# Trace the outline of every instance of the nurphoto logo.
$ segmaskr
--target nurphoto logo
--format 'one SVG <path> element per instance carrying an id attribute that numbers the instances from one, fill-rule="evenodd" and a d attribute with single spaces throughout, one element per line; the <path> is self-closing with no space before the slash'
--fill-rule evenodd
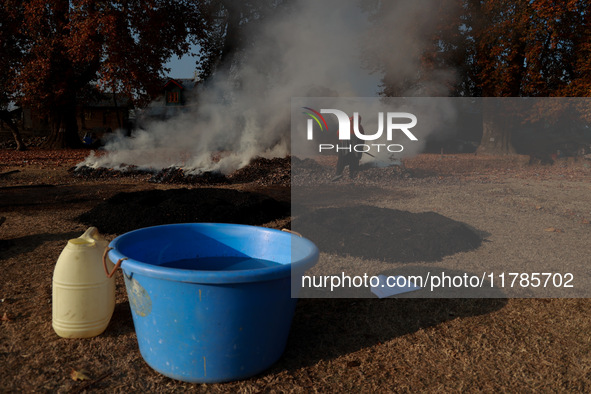
<path id="1" fill-rule="evenodd" d="M 335 144 L 321 143 L 317 146 L 319 152 L 346 150 L 350 151 L 361 152 L 378 151 L 376 152 L 387 151 L 393 153 L 402 152 L 404 148 L 401 144 L 369 142 L 376 141 L 383 137 L 385 128 L 386 138 L 388 142 L 392 142 L 395 132 L 401 132 L 411 141 L 418 141 L 417 137 L 409 130 L 417 125 L 417 118 L 414 114 L 406 112 L 378 112 L 378 128 L 376 132 L 372 134 L 366 133 L 360 125 L 361 121 L 361 117 L 358 112 L 354 112 L 351 118 L 343 111 L 335 109 L 321 109 L 317 111 L 309 107 L 301 107 L 305 110 L 303 113 L 309 116 L 307 123 L 307 140 L 314 140 L 314 124 L 317 125 L 321 132 L 328 132 L 328 124 L 322 114 L 332 114 L 336 116 L 338 123 L 338 142 L 347 141 L 352 142 L 348 144 Z"/>

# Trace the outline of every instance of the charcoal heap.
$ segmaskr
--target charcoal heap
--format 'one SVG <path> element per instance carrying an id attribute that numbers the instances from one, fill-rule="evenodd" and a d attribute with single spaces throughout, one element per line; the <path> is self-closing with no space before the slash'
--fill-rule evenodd
<path id="1" fill-rule="evenodd" d="M 179 184 L 208 185 L 228 184 L 231 183 L 224 175 L 219 172 L 209 171 L 198 174 L 186 174 L 181 168 L 171 167 L 162 170 L 153 175 L 148 181 L 154 183 Z"/>
<path id="2" fill-rule="evenodd" d="M 151 174 L 151 172 L 147 170 L 141 170 L 134 166 L 127 166 L 124 170 L 105 168 L 94 168 L 87 166 L 83 166 L 79 167 L 73 167 L 68 170 L 74 176 L 78 178 L 89 179 L 102 179 L 117 178 L 128 177 L 135 178 L 144 177 Z"/>
<path id="3" fill-rule="evenodd" d="M 188 173 L 177 167 L 172 167 L 156 171 L 140 170 L 132 166 L 125 167 L 125 170 L 117 170 L 105 168 L 93 168 L 86 166 L 70 169 L 71 173 L 77 177 L 87 179 L 94 179 L 120 177 L 136 177 L 140 176 L 147 177 L 148 182 L 171 184 L 212 185 L 252 183 L 264 186 L 275 185 L 290 186 L 290 157 L 269 159 L 257 157 L 246 166 L 226 176 L 219 172 L 209 171 L 197 174 Z"/>
<path id="4" fill-rule="evenodd" d="M 273 185 L 278 185 L 289 186 L 291 177 L 290 170 L 290 157 L 266 159 L 266 158 L 256 157 L 258 158 L 253 159 L 249 165 L 237 170 L 228 176 L 228 179 L 233 183 L 256 183 L 264 186 Z"/>
<path id="5" fill-rule="evenodd" d="M 307 158 L 302 160 L 292 155 L 292 172 L 293 180 L 296 185 L 303 185 L 314 181 L 323 180 L 327 180 L 331 178 L 334 172 L 334 168 L 323 166 L 313 159 Z"/>
<path id="6" fill-rule="evenodd" d="M 158 183 L 206 185 L 233 184 L 254 183 L 262 185 L 289 185 L 290 179 L 290 158 L 277 158 L 269 159 L 258 157 L 251 161 L 251 163 L 244 167 L 235 171 L 227 176 L 215 171 L 209 171 L 198 174 L 187 174 L 180 168 L 173 167 L 161 170 L 152 176 L 148 181 Z"/>
<path id="7" fill-rule="evenodd" d="M 171 167 L 162 170 L 154 174 L 148 181 L 154 183 L 183 183 L 185 178 L 184 171 L 180 168 L 175 167 Z"/>
<path id="8" fill-rule="evenodd" d="M 197 174 L 185 172 L 181 167 L 170 167 L 158 171 L 142 170 L 132 166 L 126 166 L 124 170 L 104 168 L 93 168 L 85 166 L 69 169 L 73 175 L 80 178 L 91 179 L 119 178 L 123 177 L 144 178 L 153 183 L 201 185 L 208 186 L 216 185 L 253 183 L 262 186 L 290 186 L 292 181 L 298 186 L 330 182 L 334 175 L 335 167 L 328 165 L 323 165 L 310 158 L 302 159 L 293 156 L 281 158 L 268 158 L 256 157 L 246 166 L 226 175 L 216 171 L 209 171 Z M 368 184 L 382 183 L 386 181 L 413 177 L 410 171 L 401 166 L 394 166 L 382 168 L 373 167 L 371 162 L 360 166 L 360 171 L 354 181 L 358 184 Z M 349 174 L 347 169 L 345 175 Z"/>

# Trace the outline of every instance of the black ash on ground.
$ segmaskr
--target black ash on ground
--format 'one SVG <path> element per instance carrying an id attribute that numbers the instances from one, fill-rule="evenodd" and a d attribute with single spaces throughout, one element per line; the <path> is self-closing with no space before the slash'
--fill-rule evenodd
<path id="1" fill-rule="evenodd" d="M 102 232 L 108 234 L 121 234 L 135 229 L 157 225 L 177 223 L 200 222 L 235 223 L 239 224 L 260 225 L 290 216 L 290 204 L 261 194 L 228 189 L 212 188 L 184 189 L 154 190 L 124 193 L 119 193 L 85 213 L 77 218 L 80 222 L 90 226 L 95 226 Z"/>
<path id="2" fill-rule="evenodd" d="M 480 235 L 465 224 L 451 219 L 434 212 L 414 213 L 400 210 L 361 205 L 344 207 L 316 209 L 312 212 L 304 214 L 292 221 L 291 228 L 309 238 L 324 252 L 392 262 L 427 262 L 440 261 L 443 257 L 460 252 L 472 250 L 480 246 L 482 241 Z"/>

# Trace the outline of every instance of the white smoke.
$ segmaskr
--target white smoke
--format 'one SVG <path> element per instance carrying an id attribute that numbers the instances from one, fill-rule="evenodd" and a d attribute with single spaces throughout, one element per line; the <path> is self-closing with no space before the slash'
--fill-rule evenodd
<path id="1" fill-rule="evenodd" d="M 292 97 L 322 96 L 357 97 L 378 95 L 380 74 L 370 75 L 363 65 L 368 61 L 360 56 L 375 38 L 375 27 L 360 8 L 357 0 L 303 0 L 290 12 L 276 17 L 257 30 L 253 39 L 254 46 L 246 51 L 244 62 L 228 72 L 217 74 L 207 88 L 200 90 L 193 110 L 163 122 L 152 122 L 143 130 L 135 131 L 131 138 L 118 134 L 104 145 L 105 154 L 92 154 L 78 166 L 121 168 L 132 165 L 140 168 L 157 170 L 173 166 L 182 168 L 189 172 L 218 171 L 228 173 L 247 164 L 254 157 L 283 157 L 290 153 L 290 102 Z M 382 32 L 390 38 L 382 42 L 391 43 L 392 47 L 383 47 L 383 54 L 388 60 L 385 64 L 398 70 L 401 77 L 416 73 L 417 56 L 424 41 L 424 34 L 408 27 L 412 22 L 408 19 L 419 17 L 423 20 L 436 0 L 420 2 L 423 13 L 419 15 L 417 6 L 395 9 L 396 14 L 384 20 L 395 22 Z M 240 88 L 235 88 L 236 81 L 240 81 Z"/>

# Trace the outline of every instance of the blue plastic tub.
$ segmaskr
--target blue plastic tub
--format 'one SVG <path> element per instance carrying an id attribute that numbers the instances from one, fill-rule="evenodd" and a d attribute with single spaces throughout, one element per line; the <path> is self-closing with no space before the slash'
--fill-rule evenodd
<path id="1" fill-rule="evenodd" d="M 318 258 L 318 249 L 311 241 L 286 232 L 258 227 L 230 224 L 196 223 L 166 225 L 140 229 L 119 236 L 110 243 L 109 257 L 113 262 L 126 257 L 121 265 L 131 308 L 140 351 L 145 361 L 155 370 L 171 378 L 189 382 L 219 382 L 243 379 L 263 371 L 276 362 L 284 351 L 297 299 L 290 297 L 291 280 L 316 263 Z"/>

